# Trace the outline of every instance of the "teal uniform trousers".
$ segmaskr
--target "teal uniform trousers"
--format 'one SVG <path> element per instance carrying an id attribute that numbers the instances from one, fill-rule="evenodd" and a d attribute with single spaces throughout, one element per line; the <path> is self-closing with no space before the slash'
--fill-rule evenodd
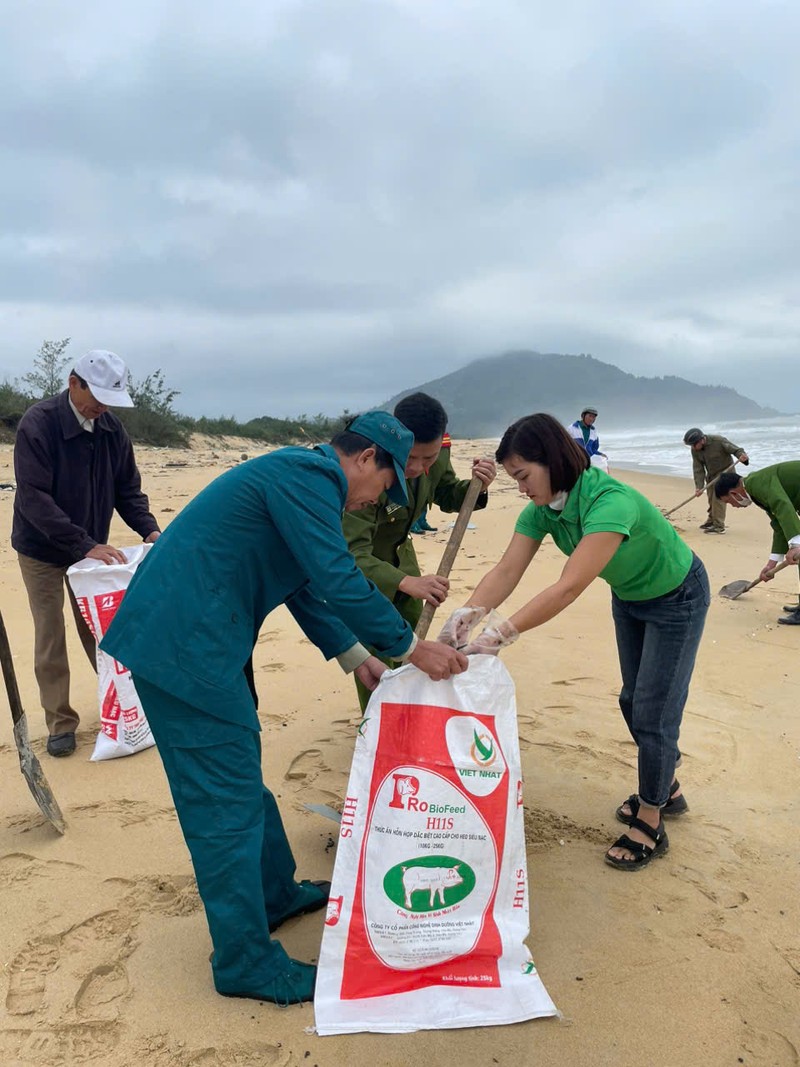
<path id="1" fill-rule="evenodd" d="M 294 859 L 275 798 L 262 782 L 260 732 L 211 716 L 132 675 L 164 765 L 183 834 L 191 857 L 214 948 L 212 967 L 215 986 L 219 992 L 238 993 L 261 989 L 286 960 L 283 949 L 269 937 L 268 926 L 288 911 L 296 894 Z"/>

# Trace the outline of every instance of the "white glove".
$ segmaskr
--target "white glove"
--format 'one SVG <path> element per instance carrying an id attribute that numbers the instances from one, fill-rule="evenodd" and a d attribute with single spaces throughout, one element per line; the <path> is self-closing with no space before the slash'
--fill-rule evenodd
<path id="1" fill-rule="evenodd" d="M 438 642 L 446 644 L 456 649 L 460 649 L 469 642 L 471 632 L 474 628 L 487 614 L 487 609 L 482 607 L 468 607 L 457 608 L 450 616 L 445 623 L 437 638 Z"/>
<path id="2" fill-rule="evenodd" d="M 517 640 L 520 634 L 510 621 L 502 620 L 497 623 L 487 627 L 472 641 L 462 650 L 466 655 L 480 654 L 497 655 L 499 651 Z"/>

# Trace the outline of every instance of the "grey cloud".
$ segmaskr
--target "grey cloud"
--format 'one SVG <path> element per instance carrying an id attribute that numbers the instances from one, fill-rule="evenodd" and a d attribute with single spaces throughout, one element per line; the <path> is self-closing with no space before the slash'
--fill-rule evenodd
<path id="1" fill-rule="evenodd" d="M 588 352 L 638 373 L 681 373 L 701 381 L 762 359 L 791 359 L 799 315 L 790 298 L 796 287 L 798 146 L 793 105 L 799 85 L 792 49 L 800 23 L 795 9 L 715 2 L 656 9 L 617 0 L 545 10 L 504 0 L 484 5 L 433 5 L 413 0 L 248 3 L 230 0 L 223 9 L 142 1 L 134 13 L 90 2 L 74 18 L 59 4 L 17 6 L 0 49 L 0 213 L 0 297 L 5 303 L 6 373 L 19 374 L 43 337 L 70 334 L 87 347 L 102 341 L 175 380 L 187 408 L 261 413 L 253 404 L 278 413 L 363 406 L 485 353 L 515 347 Z M 753 395 L 765 401 L 763 377 L 753 373 Z"/>

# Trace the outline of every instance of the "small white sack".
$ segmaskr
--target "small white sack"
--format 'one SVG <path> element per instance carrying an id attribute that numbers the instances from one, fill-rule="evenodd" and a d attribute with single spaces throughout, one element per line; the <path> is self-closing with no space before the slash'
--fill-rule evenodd
<path id="1" fill-rule="evenodd" d="M 155 742 L 128 670 L 104 651 L 96 649 L 98 679 L 100 728 L 91 760 L 96 761 L 126 756 L 153 746 Z M 151 544 L 144 544 L 131 548 L 121 549 L 127 564 L 108 564 L 92 559 L 84 559 L 68 568 L 67 576 L 83 617 L 99 645 L 108 629 L 135 570 L 150 548 Z"/>
<path id="2" fill-rule="evenodd" d="M 385 674 L 371 698 L 356 744 L 342 822 L 320 956 L 315 998 L 316 1029 L 320 1036 L 365 1031 L 392 1032 L 505 1024 L 557 1014 L 524 943 L 529 931 L 527 868 L 524 835 L 520 761 L 513 682 L 501 661 L 493 656 L 473 656 L 468 670 L 447 682 L 433 682 L 411 665 Z"/>

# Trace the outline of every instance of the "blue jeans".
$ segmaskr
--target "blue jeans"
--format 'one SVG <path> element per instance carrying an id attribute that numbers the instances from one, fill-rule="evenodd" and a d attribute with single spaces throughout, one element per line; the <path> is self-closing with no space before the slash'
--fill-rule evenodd
<path id="1" fill-rule="evenodd" d="M 678 743 L 681 722 L 692 673 L 710 601 L 708 576 L 701 560 L 696 555 L 684 582 L 670 593 L 645 601 L 624 601 L 612 593 L 612 608 L 623 684 L 619 699 L 622 714 L 638 749 L 639 797 L 644 804 L 661 807 L 667 802 L 677 763 L 680 758 Z"/>

